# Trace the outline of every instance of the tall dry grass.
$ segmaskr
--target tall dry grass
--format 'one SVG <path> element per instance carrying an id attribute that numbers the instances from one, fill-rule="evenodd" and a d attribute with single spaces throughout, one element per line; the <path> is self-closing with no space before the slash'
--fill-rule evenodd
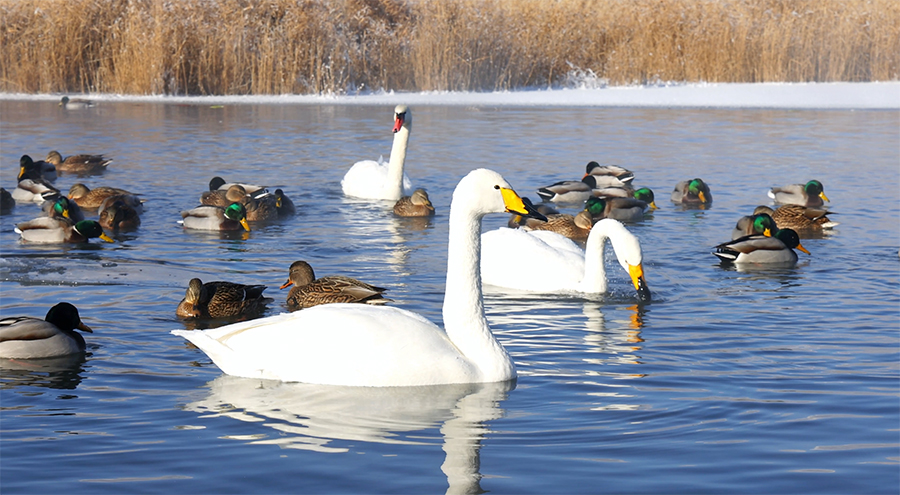
<path id="1" fill-rule="evenodd" d="M 412 90 L 492 90 L 565 84 L 575 74 L 588 74 L 606 84 L 627 84 L 666 81 L 753 82 L 782 81 L 870 81 L 900 79 L 900 2 L 893 0 L 184 0 L 0 0 L 0 90 L 15 92 L 105 92 L 131 94 L 236 94 L 337 93 L 367 89 Z"/>

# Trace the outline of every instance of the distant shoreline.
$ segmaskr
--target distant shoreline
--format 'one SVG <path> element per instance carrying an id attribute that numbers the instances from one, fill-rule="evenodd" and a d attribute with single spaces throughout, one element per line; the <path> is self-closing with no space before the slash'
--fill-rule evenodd
<path id="1" fill-rule="evenodd" d="M 900 110 L 900 80 L 891 82 L 837 83 L 734 83 L 678 84 L 643 86 L 616 86 L 586 89 L 542 89 L 488 92 L 375 92 L 357 95 L 257 95 L 199 96 L 89 94 L 84 96 L 99 102 L 129 102 L 207 104 L 282 104 L 391 105 L 402 103 L 413 105 L 452 106 L 556 106 L 708 108 L 758 108 L 876 110 Z M 0 93 L 0 100 L 58 101 L 63 94 Z"/>

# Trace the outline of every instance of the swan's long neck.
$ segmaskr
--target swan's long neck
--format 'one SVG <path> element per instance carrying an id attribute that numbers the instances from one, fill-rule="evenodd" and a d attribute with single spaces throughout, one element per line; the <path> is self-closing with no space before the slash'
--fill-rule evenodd
<path id="1" fill-rule="evenodd" d="M 388 168 L 388 176 L 384 188 L 385 196 L 389 199 L 399 199 L 403 194 L 403 177 L 405 160 L 407 152 L 408 142 L 410 131 L 408 125 L 403 125 L 394 135 Z"/>
<path id="2" fill-rule="evenodd" d="M 514 366 L 507 352 L 493 336 L 484 314 L 480 265 L 482 216 L 463 207 L 450 207 L 447 274 L 443 315 L 444 324 L 448 336 L 465 357 L 480 368 L 486 381 L 496 381 L 508 379 Z"/>
<path id="3" fill-rule="evenodd" d="M 581 286 L 580 291 L 588 293 L 603 293 L 607 291 L 607 279 L 605 269 L 604 259 L 606 242 L 608 238 L 606 231 L 600 226 L 595 226 L 591 231 L 586 242 L 585 252 L 584 275 L 580 284 Z"/>

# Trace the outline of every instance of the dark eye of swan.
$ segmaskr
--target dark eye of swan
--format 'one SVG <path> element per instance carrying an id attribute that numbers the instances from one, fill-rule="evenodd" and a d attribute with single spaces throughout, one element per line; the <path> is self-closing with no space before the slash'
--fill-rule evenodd
<path id="1" fill-rule="evenodd" d="M 495 184 L 494 189 L 499 190 L 500 188 L 500 186 L 498 185 L 496 185 Z"/>

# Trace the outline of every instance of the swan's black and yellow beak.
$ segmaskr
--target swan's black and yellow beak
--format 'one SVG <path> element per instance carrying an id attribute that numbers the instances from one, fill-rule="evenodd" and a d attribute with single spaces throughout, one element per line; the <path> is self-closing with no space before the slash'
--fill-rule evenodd
<path id="1" fill-rule="evenodd" d="M 505 188 L 500 188 L 505 206 L 507 212 L 544 221 L 548 221 L 546 217 L 537 211 L 529 199 L 519 197 L 517 193 L 511 189 Z"/>
<path id="2" fill-rule="evenodd" d="M 651 294 L 643 273 L 642 263 L 637 265 L 629 265 L 629 274 L 633 282 L 633 284 L 637 292 L 639 299 L 644 302 L 648 302 L 651 301 Z"/>

